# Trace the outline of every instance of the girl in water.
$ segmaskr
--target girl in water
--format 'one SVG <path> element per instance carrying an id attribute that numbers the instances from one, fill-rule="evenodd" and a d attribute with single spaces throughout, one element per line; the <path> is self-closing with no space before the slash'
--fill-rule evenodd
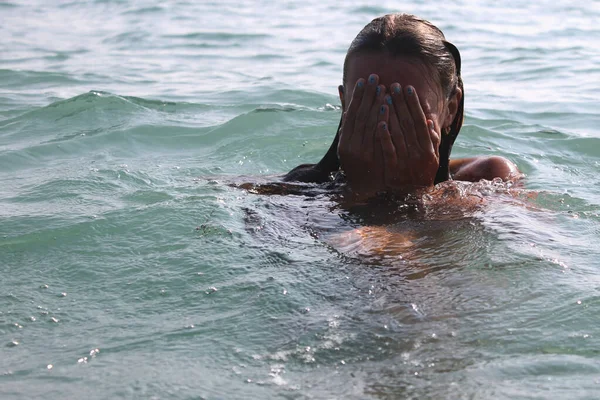
<path id="1" fill-rule="evenodd" d="M 344 177 L 350 189 L 361 197 L 369 197 L 377 193 L 406 193 L 418 188 L 430 188 L 439 183 L 452 179 L 474 182 L 499 178 L 505 181 L 517 178 L 520 174 L 513 162 L 501 157 L 475 157 L 450 160 L 452 146 L 462 126 L 464 115 L 464 89 L 461 77 L 461 60 L 459 50 L 446 40 L 442 32 L 430 22 L 408 14 L 390 14 L 375 19 L 365 26 L 353 41 L 346 55 L 343 70 L 343 84 L 338 88 L 343 111 L 336 137 L 324 157 L 316 164 L 302 164 L 284 176 L 284 181 L 324 183 L 336 175 Z"/>
<path id="2" fill-rule="evenodd" d="M 499 156 L 466 158 L 450 160 L 452 146 L 462 126 L 464 117 L 464 88 L 461 76 L 461 58 L 458 49 L 446 40 L 442 32 L 429 22 L 409 14 L 392 14 L 373 19 L 354 39 L 346 55 L 339 94 L 343 111 L 336 136 L 325 156 L 316 164 L 302 164 L 283 176 L 283 182 L 263 185 L 247 184 L 240 186 L 254 193 L 311 195 L 312 185 L 296 185 L 292 182 L 325 184 L 324 189 L 345 188 L 335 196 L 335 206 L 322 210 L 318 207 L 311 213 L 313 221 L 329 226 L 320 237 L 342 253 L 382 256 L 391 256 L 392 260 L 413 259 L 419 248 L 413 241 L 432 235 L 428 227 L 419 225 L 419 221 L 461 220 L 474 213 L 487 203 L 486 193 L 506 194 L 512 199 L 511 182 L 521 176 L 513 162 Z M 333 209 L 347 215 L 341 218 Z"/>

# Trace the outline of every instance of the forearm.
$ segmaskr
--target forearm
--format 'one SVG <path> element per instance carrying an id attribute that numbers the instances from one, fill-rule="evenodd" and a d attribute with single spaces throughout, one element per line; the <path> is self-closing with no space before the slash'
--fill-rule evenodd
<path id="1" fill-rule="evenodd" d="M 450 163 L 450 171 L 453 179 L 457 180 L 475 182 L 483 179 L 492 180 L 495 178 L 500 178 L 504 181 L 511 180 L 519 177 L 521 174 L 514 163 L 504 157 L 496 156 L 488 157 L 474 157 L 452 160 Z"/>

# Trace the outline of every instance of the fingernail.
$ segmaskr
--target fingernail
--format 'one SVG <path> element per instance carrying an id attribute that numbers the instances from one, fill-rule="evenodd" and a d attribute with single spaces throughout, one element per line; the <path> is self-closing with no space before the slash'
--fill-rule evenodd
<path id="1" fill-rule="evenodd" d="M 392 103 L 392 99 L 391 96 L 387 96 L 386 99 L 386 101 L 388 105 L 392 105 L 393 101 Z"/>
<path id="2" fill-rule="evenodd" d="M 399 85 L 398 85 L 394 87 L 394 90 L 395 94 L 399 94 L 401 91 L 401 89 Z"/>
<path id="3" fill-rule="evenodd" d="M 381 88 L 378 86 L 377 85 L 376 91 L 376 95 L 379 95 L 381 91 Z"/>
<path id="4" fill-rule="evenodd" d="M 369 78 L 369 82 L 370 84 L 374 84 L 376 80 L 374 75 L 371 75 Z"/>
<path id="5" fill-rule="evenodd" d="M 358 88 L 362 88 L 364 86 L 364 82 L 361 80 L 362 81 L 358 81 L 357 86 Z"/>
<path id="6" fill-rule="evenodd" d="M 380 110 L 380 114 L 384 114 L 385 112 L 385 106 L 381 106 Z"/>
<path id="7" fill-rule="evenodd" d="M 412 87 L 409 86 L 407 89 L 407 93 L 410 95 L 412 95 L 414 91 Z"/>

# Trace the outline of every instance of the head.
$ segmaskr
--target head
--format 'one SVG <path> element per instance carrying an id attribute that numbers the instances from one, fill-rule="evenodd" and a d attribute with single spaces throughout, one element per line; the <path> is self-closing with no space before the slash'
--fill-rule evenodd
<path id="1" fill-rule="evenodd" d="M 392 14 L 377 18 L 366 25 L 353 41 L 345 58 L 343 74 L 343 84 L 340 88 L 340 97 L 343 109 L 349 104 L 355 82 L 360 78 L 366 78 L 372 73 L 379 75 L 380 83 L 387 87 L 396 82 L 403 86 L 412 85 L 417 91 L 425 114 L 434 121 L 436 128 L 442 135 L 440 147 L 440 164 L 436 178 L 436 183 L 449 179 L 448 163 L 452 145 L 462 126 L 464 102 L 464 90 L 460 72 L 460 55 L 455 46 L 445 40 L 443 33 L 430 22 L 408 14 Z"/>

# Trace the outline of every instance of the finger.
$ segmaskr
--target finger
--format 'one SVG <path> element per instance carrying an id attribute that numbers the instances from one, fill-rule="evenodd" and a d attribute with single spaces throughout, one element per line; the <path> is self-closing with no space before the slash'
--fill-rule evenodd
<path id="1" fill-rule="evenodd" d="M 353 90 L 353 94 L 349 105 L 346 111 L 350 111 L 355 113 L 358 109 L 361 103 L 363 96 L 366 84 L 365 79 L 359 78 L 356 82 Z"/>
<path id="2" fill-rule="evenodd" d="M 389 117 L 389 106 L 386 104 L 381 104 L 379 107 L 378 120 L 376 125 L 374 129 L 373 140 L 373 155 L 375 159 L 374 161 L 377 165 L 380 172 L 381 170 L 381 179 L 385 179 L 385 172 L 386 168 L 385 161 L 381 153 L 381 143 L 379 137 L 381 129 L 389 129 L 389 123 L 388 121 Z M 383 94 L 381 101 L 386 97 Z"/>
<path id="3" fill-rule="evenodd" d="M 382 122 L 388 125 L 389 113 L 389 107 L 384 104 L 379 105 L 377 116 L 377 120 L 375 121 L 373 126 L 372 131 L 370 142 L 373 149 L 372 156 L 376 157 L 378 156 L 377 147 L 378 138 L 380 126 Z"/>
<path id="4" fill-rule="evenodd" d="M 414 127 L 414 131 L 418 145 L 422 152 L 426 154 L 435 154 L 435 150 L 432 141 L 430 130 L 427 124 L 427 120 L 420 104 L 417 92 L 411 85 L 406 88 L 406 95 L 405 97 L 407 106 L 411 114 Z"/>
<path id="5" fill-rule="evenodd" d="M 379 78 L 376 74 L 371 74 L 369 77 L 365 87 L 360 106 L 358 108 L 356 114 L 356 123 L 355 132 L 364 132 L 370 114 L 372 110 L 372 107 L 376 97 L 377 93 Z"/>
<path id="6" fill-rule="evenodd" d="M 338 144 L 338 154 L 347 154 L 350 150 L 352 137 L 355 130 L 355 122 L 357 111 L 361 104 L 365 88 L 365 80 L 361 78 L 357 80 L 357 81 L 354 87 L 353 94 L 351 100 L 343 114 L 342 119 L 342 124 L 339 143 Z"/>
<path id="7" fill-rule="evenodd" d="M 386 99 L 386 102 L 389 107 L 389 128 L 388 128 L 393 144 L 396 149 L 396 152 L 399 159 L 406 159 L 408 156 L 406 142 L 398 113 L 396 110 L 396 105 L 403 99 L 398 95 L 401 95 L 401 86 L 397 83 L 393 83 L 390 88 L 390 93 Z"/>
<path id="8" fill-rule="evenodd" d="M 381 152 L 381 156 L 383 163 L 384 182 L 388 185 L 392 183 L 391 181 L 398 167 L 398 162 L 396 149 L 394 146 L 389 130 L 389 126 L 385 121 L 380 121 L 377 127 L 377 136 Z"/>
<path id="9" fill-rule="evenodd" d="M 390 133 L 388 129 L 388 124 L 382 120 L 377 127 L 377 131 L 378 133 L 377 137 L 381 146 L 382 154 L 382 158 L 385 164 L 385 168 L 395 168 L 397 164 L 397 157 L 396 150 L 392 141 Z"/>
<path id="10" fill-rule="evenodd" d="M 385 91 L 385 86 L 381 85 L 378 85 L 375 94 L 375 99 L 371 108 L 365 128 L 362 145 L 364 149 L 372 149 L 377 129 L 377 125 L 379 121 L 384 120 L 387 122 L 387 118 L 381 119 L 386 116 L 387 110 L 381 107 L 384 105 Z"/>
<path id="11" fill-rule="evenodd" d="M 382 121 L 386 122 L 386 124 L 389 120 L 389 106 L 386 104 L 384 104 L 379 107 L 379 111 L 378 115 L 377 124 Z"/>
<path id="12" fill-rule="evenodd" d="M 437 159 L 439 160 L 439 148 L 441 140 L 441 135 L 437 131 L 435 127 L 434 121 L 428 118 L 427 122 L 428 128 L 436 158 Z"/>
<path id="13" fill-rule="evenodd" d="M 408 158 L 419 158 L 420 153 L 420 149 L 415 131 L 413 119 L 405 99 L 406 95 L 402 87 L 395 82 L 392 86 L 392 96 L 397 118 L 399 126 L 399 133 L 403 138 L 405 142 L 406 153 L 405 153 Z"/>
<path id="14" fill-rule="evenodd" d="M 379 119 L 380 119 L 374 129 L 373 140 L 373 159 L 371 163 L 378 173 L 372 177 L 377 180 L 380 184 L 385 182 L 385 171 L 387 167 L 384 159 L 383 159 L 381 143 L 379 139 L 379 134 L 382 129 L 387 129 L 388 123 L 387 118 L 388 112 L 388 108 L 380 105 Z"/>

